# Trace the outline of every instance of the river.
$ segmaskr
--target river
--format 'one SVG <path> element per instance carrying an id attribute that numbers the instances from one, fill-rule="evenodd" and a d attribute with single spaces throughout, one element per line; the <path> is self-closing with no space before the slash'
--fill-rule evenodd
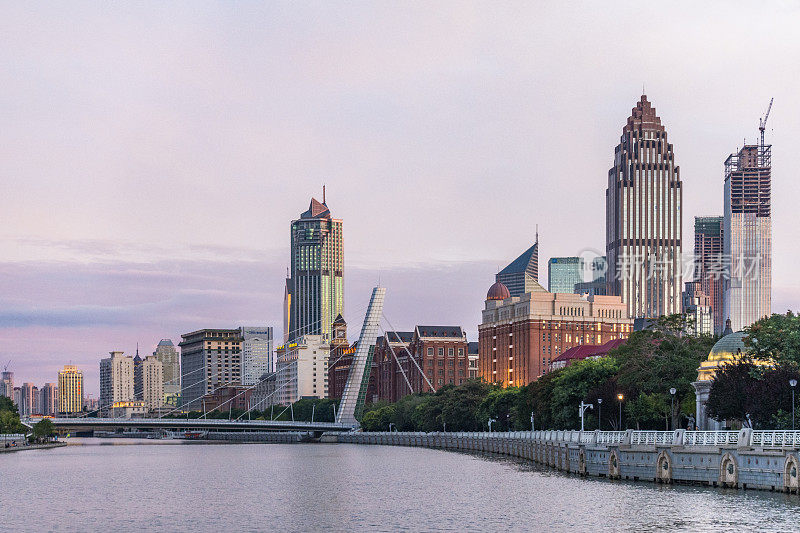
<path id="1" fill-rule="evenodd" d="M 419 448 L 321 444 L 228 444 L 210 445 L 170 441 L 73 439 L 68 447 L 49 450 L 34 450 L 0 455 L 0 531 L 272 531 L 422 531 L 426 530 L 475 531 L 659 531 L 664 530 L 707 531 L 798 530 L 800 526 L 800 496 L 777 493 L 585 479 L 557 472 L 524 461 Z"/>

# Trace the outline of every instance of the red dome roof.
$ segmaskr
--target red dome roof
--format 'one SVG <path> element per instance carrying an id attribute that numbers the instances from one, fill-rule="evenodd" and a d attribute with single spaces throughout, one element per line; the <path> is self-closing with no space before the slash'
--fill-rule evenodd
<path id="1" fill-rule="evenodd" d="M 486 300 L 502 300 L 506 298 L 510 297 L 510 293 L 507 287 L 501 282 L 497 281 L 490 288 L 487 293 Z"/>

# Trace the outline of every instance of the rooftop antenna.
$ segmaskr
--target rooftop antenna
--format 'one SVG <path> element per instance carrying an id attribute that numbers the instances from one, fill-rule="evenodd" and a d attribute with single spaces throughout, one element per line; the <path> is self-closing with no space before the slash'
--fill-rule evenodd
<path id="1" fill-rule="evenodd" d="M 539 242 L 538 225 L 539 224 L 536 224 L 535 237 L 535 244 L 538 244 Z"/>
<path id="2" fill-rule="evenodd" d="M 327 186 L 323 185 L 323 201 L 322 203 L 326 205 L 326 187 Z"/>
<path id="3" fill-rule="evenodd" d="M 770 113 L 774 98 L 771 98 L 768 108 L 763 118 L 762 117 L 759 121 L 760 141 L 760 145 L 763 149 L 764 143 L 764 134 L 767 121 Z"/>
<path id="4" fill-rule="evenodd" d="M 3 369 L 4 372 L 7 372 L 10 365 L 12 361 L 13 360 L 9 360 L 6 364 Z"/>

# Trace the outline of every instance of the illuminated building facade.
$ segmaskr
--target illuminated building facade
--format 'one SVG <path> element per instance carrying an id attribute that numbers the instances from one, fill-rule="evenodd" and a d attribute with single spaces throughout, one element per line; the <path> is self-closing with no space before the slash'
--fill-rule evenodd
<path id="1" fill-rule="evenodd" d="M 623 129 L 620 144 L 615 148 L 614 165 L 609 171 L 606 195 L 606 222 L 608 271 L 606 277 L 608 294 L 620 296 L 628 308 L 629 316 L 651 318 L 680 312 L 682 287 L 681 273 L 682 229 L 682 183 L 680 179 L 679 167 L 675 165 L 673 147 L 668 141 L 666 131 L 650 102 L 643 94 Z"/>
<path id="2" fill-rule="evenodd" d="M 58 413 L 68 415 L 81 412 L 83 408 L 84 397 L 83 378 L 82 372 L 74 365 L 65 365 L 63 369 L 58 374 Z"/>
<path id="3" fill-rule="evenodd" d="M 582 296 L 575 294 L 550 293 L 541 288 L 518 297 L 509 296 L 508 289 L 496 282 L 488 292 L 479 329 L 479 374 L 485 381 L 505 386 L 519 386 L 526 385 L 547 372 L 551 362 L 570 348 L 585 344 L 600 345 L 610 340 L 627 338 L 633 329 L 633 321 L 628 313 L 628 308 L 618 296 Z"/>

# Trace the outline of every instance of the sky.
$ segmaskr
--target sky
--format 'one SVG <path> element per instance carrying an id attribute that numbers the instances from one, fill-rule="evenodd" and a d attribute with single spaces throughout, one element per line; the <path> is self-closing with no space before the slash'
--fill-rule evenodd
<path id="1" fill-rule="evenodd" d="M 63 364 L 73 362 L 85 372 L 87 393 L 98 395 L 98 360 L 113 350 L 152 352 L 159 340 L 205 327 L 272 325 L 280 332 L 284 276 L 288 261 L 289 225 L 326 186 L 328 207 L 344 221 L 346 318 L 356 336 L 371 289 L 379 280 L 387 289 L 385 313 L 394 329 L 411 329 L 415 324 L 462 325 L 475 340 L 484 297 L 495 272 L 529 247 L 539 226 L 541 282 L 546 285 L 546 259 L 605 248 L 605 187 L 622 127 L 644 90 L 664 123 L 684 182 L 684 252 L 691 252 L 693 216 L 722 215 L 724 159 L 744 143 L 757 140 L 759 118 L 775 98 L 765 135 L 773 145 L 773 312 L 800 309 L 796 206 L 800 185 L 789 157 L 800 143 L 800 9 L 794 2 L 601 2 L 347 2 L 0 3 L 0 334 L 0 368 L 9 360 L 17 382 L 51 383 Z"/>

